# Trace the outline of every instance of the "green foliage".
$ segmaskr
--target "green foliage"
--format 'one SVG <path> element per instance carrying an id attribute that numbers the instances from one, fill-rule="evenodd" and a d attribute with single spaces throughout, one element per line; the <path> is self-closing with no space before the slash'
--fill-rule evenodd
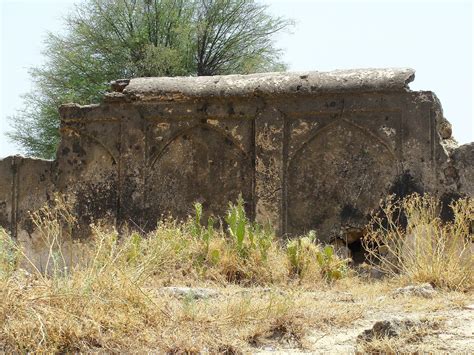
<path id="1" fill-rule="evenodd" d="M 202 204 L 197 202 L 194 205 L 195 214 L 193 222 L 191 226 L 191 233 L 194 237 L 198 237 L 200 238 L 202 234 L 202 229 L 203 229 L 201 224 L 202 214 Z"/>
<path id="2" fill-rule="evenodd" d="M 18 264 L 19 257 L 17 248 L 13 241 L 4 229 L 0 227 L 0 277 L 7 276 L 11 274 L 11 272 L 15 270 Z"/>
<path id="3" fill-rule="evenodd" d="M 207 223 L 207 228 L 203 227 L 201 223 L 203 210 L 202 208 L 202 204 L 198 202 L 194 203 L 195 214 L 194 219 L 190 229 L 191 233 L 194 237 L 204 241 L 205 245 L 205 254 L 207 255 L 209 251 L 209 244 L 211 239 L 215 233 L 214 226 L 215 222 L 212 216 L 209 217 Z M 214 253 L 214 258 L 219 257 Z"/>
<path id="4" fill-rule="evenodd" d="M 244 241 L 249 223 L 248 219 L 247 219 L 244 207 L 244 200 L 240 194 L 237 201 L 237 204 L 229 203 L 229 206 L 226 217 L 226 221 L 228 225 L 228 230 L 230 235 L 234 240 L 236 244 L 237 249 L 240 253 L 244 253 Z"/>
<path id="5" fill-rule="evenodd" d="M 327 245 L 320 251 L 316 254 L 317 261 L 323 275 L 326 279 L 330 281 L 340 279 L 346 275 L 348 270 L 347 265 L 347 261 L 339 259 L 335 254 L 333 246 Z"/>
<path id="6" fill-rule="evenodd" d="M 249 230 L 249 237 L 251 244 L 252 248 L 256 248 L 260 253 L 263 260 L 266 260 L 268 256 L 269 250 L 274 242 L 274 232 L 270 225 L 262 225 L 256 222 L 253 222 L 252 226 Z"/>
<path id="7" fill-rule="evenodd" d="M 229 234 L 233 240 L 240 257 L 246 257 L 251 251 L 258 250 L 262 258 L 266 260 L 268 250 L 271 246 L 273 237 L 272 232 L 269 228 L 265 228 L 257 223 L 253 223 L 247 218 L 244 205 L 244 200 L 240 194 L 236 204 L 230 203 L 226 215 L 226 221 L 228 225 L 228 230 Z"/>
<path id="8" fill-rule="evenodd" d="M 316 255 L 318 251 L 317 245 L 315 243 L 316 238 L 315 234 L 312 230 L 309 234 L 300 238 L 294 239 L 288 242 L 286 249 L 288 259 L 292 268 L 292 272 L 299 277 L 302 277 L 308 270 L 310 266 L 316 258 Z"/>
<path id="9" fill-rule="evenodd" d="M 335 254 L 332 246 L 328 245 L 321 249 L 321 248 L 316 242 L 316 236 L 314 231 L 310 231 L 306 236 L 289 241 L 286 248 L 287 256 L 294 274 L 301 278 L 307 276 L 307 274 L 311 272 L 320 273 L 326 280 L 330 281 L 339 279 L 345 276 L 348 270 L 347 260 L 342 260 Z M 318 271 L 313 268 L 316 263 L 318 267 Z"/>
<path id="10" fill-rule="evenodd" d="M 137 261 L 139 257 L 142 252 L 141 248 L 142 244 L 142 239 L 143 239 L 139 234 L 135 232 L 136 233 L 132 233 L 128 242 L 128 247 L 126 251 L 126 255 L 127 253 L 126 259 L 131 263 L 133 263 Z"/>
<path id="11" fill-rule="evenodd" d="M 162 76 L 210 75 L 284 70 L 284 66 L 279 60 L 281 53 L 274 45 L 272 36 L 290 25 L 289 21 L 267 14 L 267 7 L 254 0 L 84 0 L 66 19 L 67 34 L 61 35 L 49 33 L 45 45 L 46 64 L 31 71 L 35 86 L 33 91 L 24 97 L 24 107 L 11 119 L 13 131 L 8 136 L 20 145 L 26 154 L 47 158 L 54 157 L 59 137 L 59 119 L 58 108 L 62 103 L 71 102 L 88 104 L 100 101 L 111 80 L 122 78 Z"/>

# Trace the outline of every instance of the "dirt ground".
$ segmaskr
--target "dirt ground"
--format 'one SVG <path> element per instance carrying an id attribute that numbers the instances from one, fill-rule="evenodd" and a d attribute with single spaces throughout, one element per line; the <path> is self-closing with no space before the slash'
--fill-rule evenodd
<path id="1" fill-rule="evenodd" d="M 259 347 L 247 349 L 258 354 L 308 353 L 321 352 L 327 353 L 384 352 L 431 352 L 474 353 L 474 295 L 454 292 L 442 292 L 436 291 L 429 299 L 419 295 L 398 295 L 389 287 L 369 286 L 362 289 L 356 288 L 345 291 L 331 290 L 320 292 L 312 292 L 302 297 L 310 296 L 322 300 L 331 300 L 330 309 L 345 308 L 351 309 L 353 317 L 346 324 L 338 322 L 308 329 L 303 337 L 296 342 L 283 337 L 275 337 Z M 364 331 L 371 330 L 376 323 L 382 321 L 387 327 L 370 339 L 363 338 Z M 391 334 L 393 323 L 402 327 Z M 308 313 L 312 307 L 308 304 Z"/>
<path id="2" fill-rule="evenodd" d="M 203 289 L 211 292 L 210 297 L 204 296 L 192 301 L 197 309 L 210 307 L 217 302 L 223 304 L 245 300 L 263 305 L 285 299 L 294 307 L 294 312 L 287 312 L 276 327 L 262 326 L 262 334 L 256 333 L 247 339 L 248 346 L 237 346 L 233 352 L 264 354 L 309 353 L 406 352 L 431 352 L 474 353 L 474 293 L 465 293 L 432 289 L 427 293 L 417 293 L 416 289 L 419 285 L 414 286 L 415 292 L 400 292 L 400 285 L 382 282 L 357 282 L 349 281 L 317 290 L 258 288 L 229 287 L 221 289 Z M 247 324 L 236 324 L 236 332 L 242 333 Z M 179 299 L 183 295 L 174 295 Z"/>

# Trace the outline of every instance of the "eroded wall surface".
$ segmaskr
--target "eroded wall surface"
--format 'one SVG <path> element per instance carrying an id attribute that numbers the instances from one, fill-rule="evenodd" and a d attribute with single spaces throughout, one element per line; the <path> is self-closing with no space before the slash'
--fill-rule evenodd
<path id="1" fill-rule="evenodd" d="M 437 97 L 432 92 L 411 92 L 406 84 L 415 77 L 411 68 L 378 70 L 269 74 L 191 78 L 146 78 L 116 81 L 100 105 L 80 106 L 69 103 L 61 107 L 61 142 L 54 162 L 12 156 L 0 161 L 0 225 L 17 237 L 32 238 L 32 228 L 28 221 L 27 211 L 37 209 L 57 192 L 65 194 L 73 204 L 83 226 L 105 217 L 118 225 L 126 223 L 144 230 L 152 229 L 163 215 L 184 218 L 191 213 L 193 202 L 200 201 L 208 214 L 222 215 L 228 204 L 242 194 L 249 216 L 262 222 L 270 222 L 280 235 L 294 235 L 314 230 L 323 242 L 339 236 L 351 243 L 359 238 L 371 212 L 387 194 L 405 195 L 412 192 L 430 192 L 442 197 L 472 195 L 474 175 L 472 144 L 457 148 Z"/>

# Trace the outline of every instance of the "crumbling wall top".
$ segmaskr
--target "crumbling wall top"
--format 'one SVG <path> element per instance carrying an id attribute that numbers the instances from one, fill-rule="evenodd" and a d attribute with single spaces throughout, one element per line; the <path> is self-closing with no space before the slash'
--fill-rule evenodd
<path id="1" fill-rule="evenodd" d="M 328 93 L 394 91 L 407 91 L 409 82 L 413 81 L 415 70 L 408 68 L 389 68 L 387 69 L 372 69 L 338 70 L 327 72 L 291 72 L 265 73 L 246 75 L 234 75 L 203 77 L 161 77 L 139 78 L 128 80 L 119 80 L 112 83 L 113 93 L 108 94 L 108 99 L 114 100 L 123 98 L 131 100 L 140 100 L 144 101 L 170 99 L 176 100 L 203 97 L 273 96 L 278 95 L 301 95 Z"/>

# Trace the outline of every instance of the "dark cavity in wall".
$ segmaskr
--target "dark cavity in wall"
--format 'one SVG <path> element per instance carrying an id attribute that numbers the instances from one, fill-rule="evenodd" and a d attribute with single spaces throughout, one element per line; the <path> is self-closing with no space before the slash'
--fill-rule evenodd
<path id="1" fill-rule="evenodd" d="M 351 257 L 354 264 L 357 265 L 361 264 L 364 262 L 366 262 L 365 251 L 363 247 L 361 239 L 359 239 L 354 242 L 349 244 L 348 247 L 351 253 Z"/>
<path id="2" fill-rule="evenodd" d="M 405 170 L 401 175 L 399 175 L 396 179 L 389 191 L 389 194 L 395 194 L 397 198 L 402 198 L 410 195 L 414 193 L 423 194 L 423 190 L 420 185 L 411 174 L 409 170 Z"/>
<path id="3" fill-rule="evenodd" d="M 84 149 L 78 141 L 75 141 L 73 144 L 73 152 L 79 156 L 80 157 L 84 156 L 86 155 L 86 151 Z"/>
<path id="4" fill-rule="evenodd" d="M 104 182 L 95 184 L 89 183 L 85 183 L 77 190 L 76 195 L 77 199 L 74 207 L 74 211 L 79 219 L 79 225 L 87 227 L 92 223 L 105 218 L 112 218 L 116 217 L 117 207 L 117 194 L 119 193 L 117 184 L 112 175 L 108 178 L 104 178 Z M 88 228 L 82 228 L 80 237 L 86 237 L 88 232 Z"/>
<path id="5" fill-rule="evenodd" d="M 389 191 L 389 195 L 394 195 L 397 200 L 411 195 L 415 193 L 423 195 L 424 191 L 423 189 L 413 176 L 411 175 L 409 169 L 400 174 L 396 179 Z M 405 229 L 408 223 L 407 218 L 403 210 L 401 210 L 394 215 L 395 220 L 399 223 L 402 228 Z M 384 228 L 388 228 L 388 222 L 383 212 L 380 208 L 376 215 L 382 216 L 382 225 Z"/>
<path id="6" fill-rule="evenodd" d="M 440 217 L 443 222 L 450 222 L 454 220 L 454 213 L 450 205 L 461 198 L 463 196 L 456 192 L 447 192 L 442 195 L 440 199 Z"/>
<path id="7" fill-rule="evenodd" d="M 340 216 L 343 221 L 349 220 L 351 219 L 355 220 L 359 220 L 364 218 L 364 215 L 356 208 L 351 204 L 346 204 L 342 209 L 340 213 Z"/>

